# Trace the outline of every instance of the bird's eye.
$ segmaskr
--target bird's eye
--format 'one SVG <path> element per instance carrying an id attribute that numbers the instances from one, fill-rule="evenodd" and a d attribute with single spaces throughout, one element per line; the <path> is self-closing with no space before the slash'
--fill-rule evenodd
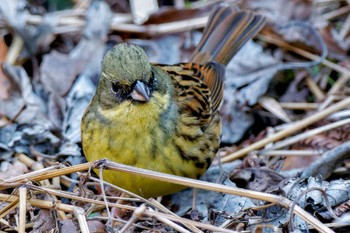
<path id="1" fill-rule="evenodd" d="M 115 95 L 117 93 L 120 88 L 118 84 L 114 82 L 113 81 L 111 88 L 112 91 Z"/>
<path id="2" fill-rule="evenodd" d="M 149 85 L 154 88 L 157 86 L 157 80 L 154 75 L 154 73 L 152 70 L 152 75 L 149 81 Z"/>

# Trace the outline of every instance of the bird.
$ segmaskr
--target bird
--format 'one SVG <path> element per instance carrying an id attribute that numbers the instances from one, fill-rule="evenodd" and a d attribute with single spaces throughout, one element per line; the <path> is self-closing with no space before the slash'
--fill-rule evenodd
<path id="1" fill-rule="evenodd" d="M 221 129 L 220 109 L 224 90 L 225 68 L 232 58 L 243 45 L 260 31 L 266 22 L 265 17 L 249 11 L 238 10 L 235 6 L 219 5 L 213 11 L 203 32 L 203 36 L 188 62 L 169 65 L 151 63 L 143 49 L 135 45 L 124 43 L 119 43 L 105 53 L 102 61 L 100 79 L 93 97 L 83 116 L 81 126 L 81 137 L 83 153 L 88 161 L 93 161 L 104 158 L 119 163 L 169 174 L 196 179 L 200 178 L 208 168 L 215 157 L 220 145 Z M 117 171 L 103 170 L 103 176 L 104 180 L 146 198 L 162 196 L 174 193 L 185 188 L 185 186 Z"/>

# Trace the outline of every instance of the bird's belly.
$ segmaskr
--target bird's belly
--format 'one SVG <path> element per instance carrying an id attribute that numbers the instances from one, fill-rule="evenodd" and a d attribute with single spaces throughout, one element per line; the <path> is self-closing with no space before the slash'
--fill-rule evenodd
<path id="1" fill-rule="evenodd" d="M 183 160 L 173 140 L 173 135 L 168 135 L 158 128 L 159 126 L 142 124 L 139 118 L 139 122 L 135 121 L 128 122 L 124 121 L 114 122 L 113 127 L 105 125 L 98 121 L 89 124 L 89 126 L 82 135 L 84 143 L 84 152 L 88 161 L 93 161 L 99 158 L 106 158 L 115 162 L 137 167 L 186 177 L 197 178 L 204 173 L 205 168 L 197 168 L 193 165 L 193 161 Z M 185 188 L 184 186 L 172 184 L 121 172 L 106 170 L 103 174 L 104 180 L 135 193 L 145 197 L 159 196 L 169 194 Z"/>

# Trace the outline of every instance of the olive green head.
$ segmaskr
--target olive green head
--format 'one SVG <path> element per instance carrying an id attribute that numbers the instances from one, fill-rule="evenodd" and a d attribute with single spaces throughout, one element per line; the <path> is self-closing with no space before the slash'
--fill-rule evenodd
<path id="1" fill-rule="evenodd" d="M 160 86 L 158 81 L 159 77 L 159 70 L 158 70 L 151 66 L 145 53 L 141 47 L 123 43 L 115 46 L 106 53 L 102 62 L 102 71 L 98 88 L 96 94 L 102 107 L 113 107 L 112 105 L 125 101 L 132 101 L 136 103 L 145 103 L 149 101 L 153 92 L 159 90 Z"/>
<path id="2" fill-rule="evenodd" d="M 102 72 L 107 76 L 110 81 L 116 81 L 121 84 L 130 85 L 138 80 L 145 81 L 149 81 L 151 74 L 151 66 L 145 53 L 142 48 L 129 44 L 123 43 L 115 46 L 106 53 L 103 59 L 102 66 Z"/>

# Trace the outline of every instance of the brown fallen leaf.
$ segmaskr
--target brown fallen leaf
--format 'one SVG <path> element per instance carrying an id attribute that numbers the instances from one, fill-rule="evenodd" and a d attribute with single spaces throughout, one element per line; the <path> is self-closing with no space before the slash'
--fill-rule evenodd
<path id="1" fill-rule="evenodd" d="M 36 216 L 35 217 L 33 229 L 31 232 L 32 233 L 52 232 L 58 232 L 57 223 L 55 220 L 55 214 L 53 213 L 54 209 L 50 210 L 44 209 L 40 209 L 38 215 Z"/>
<path id="2" fill-rule="evenodd" d="M 73 221 L 74 220 L 68 219 L 64 219 L 66 220 L 61 220 L 60 223 L 60 232 L 70 233 L 74 233 L 79 232 L 77 227 Z"/>
<path id="3" fill-rule="evenodd" d="M 105 230 L 105 225 L 99 221 L 95 220 L 89 220 L 91 221 L 87 221 L 87 223 L 89 230 L 90 233 L 103 233 L 107 232 Z"/>

